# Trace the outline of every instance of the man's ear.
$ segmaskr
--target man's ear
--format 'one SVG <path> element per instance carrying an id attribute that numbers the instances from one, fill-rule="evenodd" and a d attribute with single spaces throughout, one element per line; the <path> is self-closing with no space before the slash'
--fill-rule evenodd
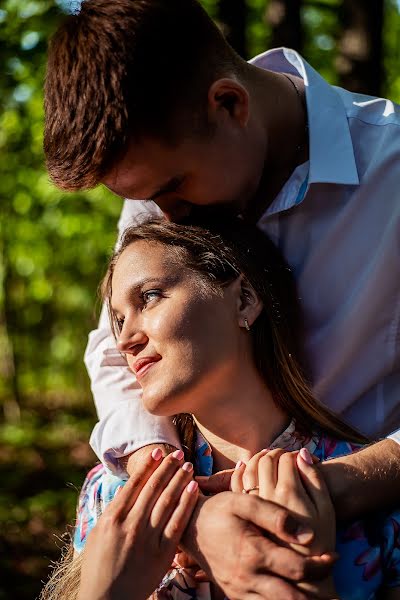
<path id="1" fill-rule="evenodd" d="M 234 78 L 222 78 L 213 82 L 210 87 L 208 93 L 208 110 L 210 122 L 216 122 L 223 116 L 227 116 L 234 120 L 240 127 L 246 127 L 249 117 L 249 95 L 245 87 Z"/>
<path id="2" fill-rule="evenodd" d="M 263 310 L 263 303 L 252 286 L 244 276 L 240 275 L 232 284 L 232 290 L 235 295 L 236 307 L 236 314 L 239 327 L 246 328 L 250 328 Z"/>

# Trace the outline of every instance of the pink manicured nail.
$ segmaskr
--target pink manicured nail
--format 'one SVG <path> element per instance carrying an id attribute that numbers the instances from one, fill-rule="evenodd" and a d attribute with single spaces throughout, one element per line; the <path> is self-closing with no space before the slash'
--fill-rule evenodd
<path id="1" fill-rule="evenodd" d="M 178 460 L 181 460 L 184 456 L 184 454 L 182 450 L 177 450 L 173 452 L 172 456 Z"/>
<path id="2" fill-rule="evenodd" d="M 162 455 L 162 450 L 159 448 L 157 448 L 152 451 L 151 455 L 154 460 L 158 461 L 161 459 Z"/>
<path id="3" fill-rule="evenodd" d="M 245 464 L 244 463 L 242 460 L 240 460 L 236 463 L 235 470 L 241 469 L 240 468 L 241 466 Z"/>
<path id="4" fill-rule="evenodd" d="M 302 448 L 301 450 L 300 448 L 299 454 L 301 457 L 307 464 L 312 465 L 313 463 L 310 453 L 307 448 Z"/>
<path id="5" fill-rule="evenodd" d="M 117 496 L 122 489 L 122 486 L 120 486 L 115 490 L 114 499 Z"/>
<path id="6" fill-rule="evenodd" d="M 183 464 L 182 469 L 188 472 L 192 471 L 193 470 L 193 466 L 191 462 L 187 462 Z"/>
<path id="7" fill-rule="evenodd" d="M 194 493 L 198 488 L 198 483 L 195 481 L 191 481 L 186 488 L 189 493 Z"/>

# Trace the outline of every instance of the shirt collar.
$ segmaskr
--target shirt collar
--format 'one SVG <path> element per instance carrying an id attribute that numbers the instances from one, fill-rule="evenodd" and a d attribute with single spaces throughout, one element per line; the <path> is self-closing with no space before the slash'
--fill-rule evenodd
<path id="1" fill-rule="evenodd" d="M 249 61 L 256 66 L 276 72 L 283 72 L 302 77 L 305 86 L 307 109 L 309 119 L 309 139 L 310 155 L 308 183 L 329 183 L 349 185 L 359 185 L 359 179 L 351 136 L 345 107 L 338 93 L 295 51 L 287 48 L 278 48 L 262 53 Z"/>
<path id="2" fill-rule="evenodd" d="M 305 446 L 312 455 L 313 454 L 319 442 L 320 435 L 317 431 L 311 434 L 296 424 L 293 418 L 287 428 L 270 444 L 269 449 L 281 448 L 288 452 L 298 450 Z M 210 444 L 197 428 L 196 433 L 195 456 L 195 470 L 197 475 L 210 476 L 213 471 L 213 465 L 212 450 Z"/>

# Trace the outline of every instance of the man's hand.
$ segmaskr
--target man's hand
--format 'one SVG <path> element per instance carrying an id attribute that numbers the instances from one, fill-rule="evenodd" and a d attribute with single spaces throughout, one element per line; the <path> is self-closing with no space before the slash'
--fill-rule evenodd
<path id="1" fill-rule="evenodd" d="M 243 600 L 260 598 L 278 600 L 304 600 L 308 597 L 295 587 L 296 583 L 304 580 L 323 579 L 330 571 L 332 560 L 328 555 L 317 558 L 304 557 L 292 550 L 277 545 L 263 534 L 263 530 L 287 543 L 308 544 L 313 540 L 313 533 L 301 520 L 297 520 L 285 509 L 277 505 L 254 496 L 224 492 L 210 498 L 200 498 L 189 525 L 185 532 L 180 545 L 195 558 L 205 571 L 210 574 L 231 600 Z"/>

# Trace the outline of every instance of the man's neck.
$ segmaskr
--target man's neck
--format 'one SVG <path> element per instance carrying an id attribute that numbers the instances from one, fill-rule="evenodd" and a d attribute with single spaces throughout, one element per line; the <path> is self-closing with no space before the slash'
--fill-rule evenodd
<path id="1" fill-rule="evenodd" d="M 257 222 L 260 217 L 279 193 L 297 166 L 308 160 L 309 154 L 308 123 L 303 80 L 299 77 L 289 76 L 252 67 L 255 71 L 249 81 L 250 88 L 255 106 L 254 117 L 263 128 L 266 141 L 265 148 L 265 158 L 263 171 L 256 195 L 250 200 L 243 213 L 244 218 L 252 222 Z"/>

